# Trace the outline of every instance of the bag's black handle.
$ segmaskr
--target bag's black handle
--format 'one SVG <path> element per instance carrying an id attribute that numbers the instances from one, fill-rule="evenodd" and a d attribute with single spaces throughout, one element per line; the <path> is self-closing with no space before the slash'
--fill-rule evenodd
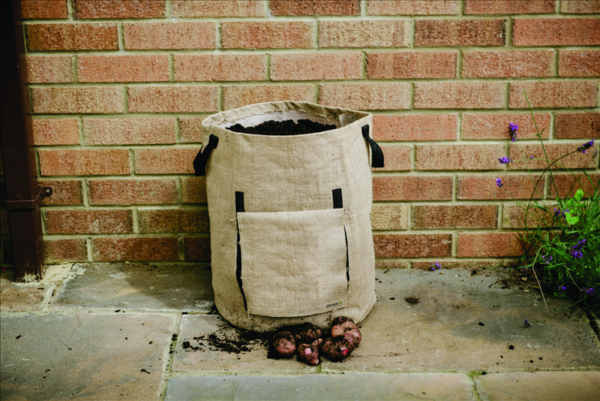
<path id="1" fill-rule="evenodd" d="M 209 137 L 209 143 L 205 147 L 201 148 L 194 161 L 193 164 L 195 172 L 195 176 L 202 176 L 206 175 L 206 165 L 212 151 L 217 148 L 219 140 L 217 136 L 211 134 Z"/>
<path id="2" fill-rule="evenodd" d="M 383 152 L 379 145 L 370 137 L 369 132 L 370 128 L 369 124 L 362 127 L 362 132 L 363 136 L 368 142 L 371 148 L 372 158 L 372 168 L 379 168 L 384 167 L 384 157 Z"/>

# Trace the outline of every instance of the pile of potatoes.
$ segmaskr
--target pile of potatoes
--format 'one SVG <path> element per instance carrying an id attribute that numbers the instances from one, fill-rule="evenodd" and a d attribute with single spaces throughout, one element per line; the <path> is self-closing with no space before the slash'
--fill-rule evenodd
<path id="1" fill-rule="evenodd" d="M 349 356 L 356 347 L 360 344 L 362 337 L 358 328 L 352 320 L 346 317 L 339 317 L 333 320 L 331 331 L 321 329 L 309 323 L 296 327 L 284 329 L 276 333 L 273 337 L 270 344 L 269 355 L 275 358 L 289 358 L 296 354 L 299 361 L 312 365 L 319 365 L 321 355 L 334 362 L 340 361 Z"/>

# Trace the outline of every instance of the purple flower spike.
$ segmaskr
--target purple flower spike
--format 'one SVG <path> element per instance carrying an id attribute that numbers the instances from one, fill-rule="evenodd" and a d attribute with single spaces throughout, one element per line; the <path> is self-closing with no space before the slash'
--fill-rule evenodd
<path id="1" fill-rule="evenodd" d="M 596 293 L 595 289 L 594 288 L 590 288 L 586 293 L 589 295 L 595 295 Z"/>
<path id="2" fill-rule="evenodd" d="M 514 132 L 518 131 L 518 124 L 510 123 L 509 126 L 509 128 L 511 132 Z"/>
<path id="3" fill-rule="evenodd" d="M 436 262 L 431 264 L 431 270 L 433 271 L 442 269 L 441 268 L 441 267 L 440 263 Z"/>
<path id="4" fill-rule="evenodd" d="M 498 159 L 501 165 L 502 164 L 508 164 L 513 162 L 513 159 L 507 157 L 503 157 Z"/>
<path id="5" fill-rule="evenodd" d="M 503 184 L 500 178 L 496 178 L 496 185 L 500 188 L 504 187 L 503 186 Z"/>
<path id="6" fill-rule="evenodd" d="M 564 286 L 560 286 L 556 288 L 560 291 L 566 291 L 567 288 Z"/>
<path id="7" fill-rule="evenodd" d="M 579 147 L 577 149 L 578 152 L 583 153 L 585 154 L 589 148 L 593 147 L 595 143 L 595 141 L 593 138 L 592 141 L 590 141 Z"/>
<path id="8" fill-rule="evenodd" d="M 532 156 L 531 154 L 530 159 L 533 160 L 534 158 L 533 154 Z"/>

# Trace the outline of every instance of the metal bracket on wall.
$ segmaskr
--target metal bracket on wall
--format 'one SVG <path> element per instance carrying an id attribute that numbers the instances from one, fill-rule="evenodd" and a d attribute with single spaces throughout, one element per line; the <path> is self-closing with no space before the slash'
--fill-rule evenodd
<path id="1" fill-rule="evenodd" d="M 25 200 L 17 200 L 9 201 L 11 200 L 6 200 L 7 209 L 12 210 L 31 210 L 35 209 L 39 207 L 43 198 L 52 195 L 52 187 L 39 187 L 35 199 Z"/>

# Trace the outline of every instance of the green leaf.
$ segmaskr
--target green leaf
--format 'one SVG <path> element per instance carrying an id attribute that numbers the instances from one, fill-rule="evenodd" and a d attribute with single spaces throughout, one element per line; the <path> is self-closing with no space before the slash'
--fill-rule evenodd
<path id="1" fill-rule="evenodd" d="M 566 292 L 554 292 L 554 296 L 558 298 L 565 298 L 566 296 Z"/>
<path id="2" fill-rule="evenodd" d="M 579 202 L 583 198 L 584 194 L 583 190 L 582 189 L 578 189 L 575 194 L 574 197 L 575 200 Z"/>
<path id="3" fill-rule="evenodd" d="M 577 216 L 572 216 L 570 212 L 566 212 L 565 215 L 565 217 L 568 223 L 572 225 L 576 224 L 579 220 L 579 217 Z"/>

